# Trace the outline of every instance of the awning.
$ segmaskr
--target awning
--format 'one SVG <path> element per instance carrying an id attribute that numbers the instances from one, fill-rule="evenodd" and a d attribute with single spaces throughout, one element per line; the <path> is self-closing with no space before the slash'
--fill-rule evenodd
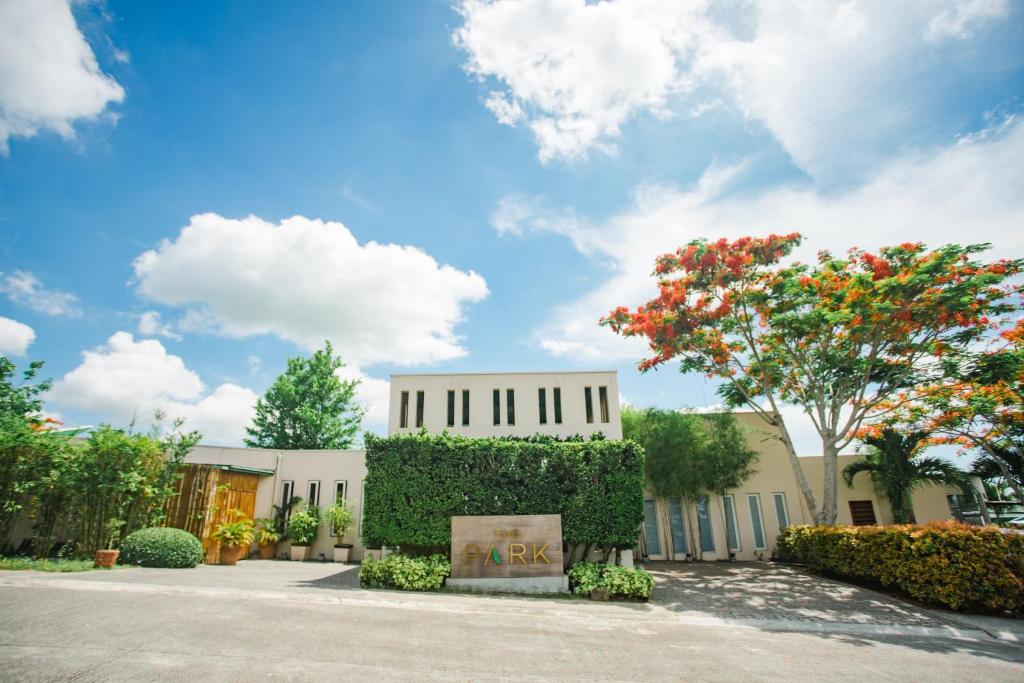
<path id="1" fill-rule="evenodd" d="M 234 465 L 212 464 L 208 464 L 208 466 L 218 469 L 231 472 L 240 473 L 254 474 L 262 476 L 267 476 L 275 474 L 275 470 L 273 469 L 250 467 Z"/>

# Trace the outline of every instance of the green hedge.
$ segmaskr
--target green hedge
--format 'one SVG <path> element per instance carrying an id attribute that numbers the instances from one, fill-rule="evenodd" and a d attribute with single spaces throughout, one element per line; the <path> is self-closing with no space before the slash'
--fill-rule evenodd
<path id="1" fill-rule="evenodd" d="M 611 598 L 624 598 L 646 600 L 650 598 L 655 583 L 653 577 L 643 569 L 625 567 L 587 561 L 576 563 L 569 571 L 570 589 L 578 595 L 588 595 L 596 588 L 604 588 Z"/>
<path id="2" fill-rule="evenodd" d="M 642 506 L 644 486 L 642 449 L 632 441 L 528 439 L 492 439 L 420 434 L 381 437 L 367 433 L 365 439 L 367 469 L 362 534 L 368 547 L 393 546 L 443 547 L 450 545 L 450 518 L 454 515 L 508 515 L 561 514 L 564 539 L 571 544 L 591 544 L 602 547 L 633 548 L 643 516 Z"/>
<path id="3" fill-rule="evenodd" d="M 438 590 L 443 586 L 445 578 L 450 575 L 451 566 L 446 556 L 437 554 L 421 557 L 412 557 L 394 552 L 377 561 L 368 555 L 361 564 L 359 576 L 360 585 L 365 588 L 388 588 L 415 591 Z"/>
<path id="4" fill-rule="evenodd" d="M 1024 609 L 1024 536 L 988 527 L 969 526 L 952 522 L 941 522 L 923 526 L 857 527 L 789 527 L 777 539 L 776 554 L 784 561 L 802 563 L 815 572 L 900 592 L 912 598 L 964 611 L 991 612 L 1007 611 L 1020 612 Z"/>
<path id="5" fill-rule="evenodd" d="M 192 568 L 202 561 L 204 555 L 201 543 L 195 536 L 184 530 L 174 528 L 152 527 L 139 530 L 127 536 L 120 544 L 119 563 L 127 565 L 137 565 L 145 567 L 180 568 Z"/>

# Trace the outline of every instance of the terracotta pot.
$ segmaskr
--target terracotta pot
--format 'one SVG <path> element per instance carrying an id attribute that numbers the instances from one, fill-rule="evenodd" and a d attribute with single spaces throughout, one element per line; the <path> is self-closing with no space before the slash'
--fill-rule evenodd
<path id="1" fill-rule="evenodd" d="M 116 562 L 119 556 L 119 550 L 113 550 L 108 549 L 104 550 L 96 550 L 95 557 L 94 566 L 101 568 L 112 568 Z"/>
<path id="2" fill-rule="evenodd" d="M 349 556 L 352 546 L 349 544 L 334 545 L 334 561 L 338 563 L 345 563 L 349 561 Z"/>
<path id="3" fill-rule="evenodd" d="M 261 544 L 259 547 L 259 555 L 260 559 L 267 560 L 274 559 L 275 554 L 276 544 Z"/>
<path id="4" fill-rule="evenodd" d="M 242 555 L 243 551 L 242 547 L 238 545 L 221 545 L 220 554 L 220 564 L 225 565 L 235 565 Z"/>
<path id="5" fill-rule="evenodd" d="M 299 546 L 292 544 L 290 551 L 290 559 L 294 561 L 302 561 L 306 560 L 309 550 L 309 546 Z"/>

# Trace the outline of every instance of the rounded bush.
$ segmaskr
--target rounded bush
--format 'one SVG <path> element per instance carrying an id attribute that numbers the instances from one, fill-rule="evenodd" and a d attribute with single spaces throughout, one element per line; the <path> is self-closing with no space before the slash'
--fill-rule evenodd
<path id="1" fill-rule="evenodd" d="M 184 530 L 172 528 L 153 527 L 139 530 L 129 535 L 121 541 L 119 563 L 127 565 L 136 565 L 146 567 L 173 568 L 193 568 L 203 560 L 204 554 L 200 541 L 192 534 Z"/>

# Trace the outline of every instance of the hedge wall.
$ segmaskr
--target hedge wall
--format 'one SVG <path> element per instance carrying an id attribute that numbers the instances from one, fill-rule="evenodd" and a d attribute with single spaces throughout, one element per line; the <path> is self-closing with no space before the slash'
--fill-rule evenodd
<path id="1" fill-rule="evenodd" d="M 529 439 L 491 439 L 425 434 L 380 436 L 365 435 L 366 471 L 362 534 L 367 546 L 448 546 L 450 542 L 450 517 L 456 515 L 561 514 L 564 539 L 571 544 L 591 544 L 601 547 L 633 548 L 642 518 L 643 491 L 642 448 L 630 441 Z"/>
<path id="2" fill-rule="evenodd" d="M 990 527 L 969 526 L 953 522 L 940 522 L 924 526 L 856 527 L 789 527 L 777 539 L 776 554 L 784 561 L 803 563 L 815 572 L 901 592 L 912 598 L 965 611 L 991 612 L 1024 610 L 1024 536 Z"/>

